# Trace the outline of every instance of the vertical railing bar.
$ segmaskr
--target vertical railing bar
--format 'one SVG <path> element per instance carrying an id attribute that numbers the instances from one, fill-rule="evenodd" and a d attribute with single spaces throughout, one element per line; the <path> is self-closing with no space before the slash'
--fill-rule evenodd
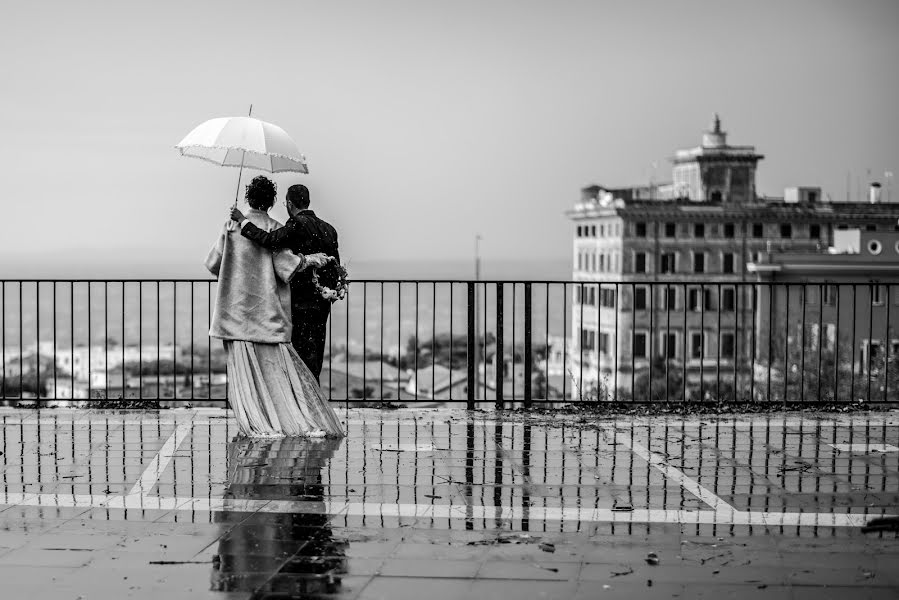
<path id="1" fill-rule="evenodd" d="M 683 403 L 688 401 L 688 383 L 687 385 L 688 373 L 687 367 L 688 359 L 688 349 L 687 345 L 688 331 L 688 312 L 690 308 L 689 303 L 688 288 L 686 283 L 682 283 L 682 290 L 683 312 L 682 366 Z"/>
<path id="2" fill-rule="evenodd" d="M 665 359 L 665 402 L 671 402 L 670 389 L 670 381 L 669 377 L 671 354 L 669 340 L 671 333 L 671 295 L 670 290 L 675 290 L 666 282 L 664 288 L 664 299 L 666 310 L 666 324 L 665 335 L 663 343 L 663 351 Z"/>
<path id="3" fill-rule="evenodd" d="M 207 396 L 210 401 L 212 400 L 212 396 L 211 392 L 212 386 L 212 367 L 211 336 L 209 336 L 207 331 Z M 212 321 L 211 323 L 212 289 L 212 283 L 210 280 L 207 284 L 207 330 L 211 329 Z"/>
<path id="4" fill-rule="evenodd" d="M 398 301 L 397 305 L 398 311 L 398 317 L 397 324 L 398 328 L 397 337 L 398 344 L 397 345 L 397 399 L 399 402 L 402 388 L 401 375 L 401 365 L 402 341 L 401 337 L 402 317 L 402 313 L 401 309 L 402 305 L 402 283 L 397 281 L 398 297 Z"/>
<path id="5" fill-rule="evenodd" d="M 584 335 L 585 331 L 584 324 L 584 288 L 583 281 L 579 283 L 578 295 L 580 308 L 580 316 L 578 336 L 579 358 L 579 380 L 578 399 L 583 402 L 583 390 L 584 380 L 583 376 L 584 368 Z"/>
<path id="6" fill-rule="evenodd" d="M 773 339 L 773 320 L 774 322 L 773 301 L 774 291 L 775 287 L 773 282 L 768 282 L 769 308 L 768 316 L 769 328 L 768 334 L 769 350 L 767 364 L 767 400 L 771 402 L 771 388 L 772 384 L 771 379 L 771 370 L 774 358 L 773 353 L 774 342 Z"/>
<path id="7" fill-rule="evenodd" d="M 885 284 L 885 300 L 886 312 L 884 338 L 884 369 L 883 402 L 886 403 L 888 394 L 889 380 L 889 370 L 890 350 L 892 343 L 890 333 L 890 292 L 891 284 Z"/>
<path id="8" fill-rule="evenodd" d="M 160 302 L 161 304 L 160 286 L 161 282 L 156 279 L 156 330 L 157 352 L 156 360 L 157 384 L 156 397 L 158 406 L 162 399 L 161 378 L 161 311 Z"/>
<path id="9" fill-rule="evenodd" d="M 784 404 L 788 401 L 789 379 L 789 352 L 790 308 L 791 284 L 787 283 L 786 286 L 785 297 L 786 301 L 785 316 L 786 329 L 784 339 L 784 357 L 783 380 L 784 378 L 783 399 Z"/>
<path id="10" fill-rule="evenodd" d="M 191 355 L 190 362 L 190 375 L 189 379 L 191 388 L 190 397 L 193 401 L 195 388 L 194 379 L 194 355 L 195 351 L 194 344 L 195 306 L 195 286 L 194 282 L 190 282 L 190 308 L 191 312 L 190 329 L 190 351 Z"/>
<path id="11" fill-rule="evenodd" d="M 855 398 L 855 391 L 854 387 L 855 383 L 856 355 L 857 340 L 856 335 L 857 309 L 857 284 L 853 283 L 852 286 L 852 334 L 850 338 L 852 346 L 850 376 L 850 402 L 854 402 Z"/>
<path id="12" fill-rule="evenodd" d="M 706 349 L 705 313 L 706 305 L 706 291 L 705 284 L 701 282 L 699 291 L 700 313 L 700 358 L 699 397 L 699 401 L 703 403 L 705 399 L 704 392 L 704 368 Z"/>
<path id="13" fill-rule="evenodd" d="M 839 375 L 840 355 L 839 351 L 840 331 L 841 314 L 840 310 L 841 294 L 841 284 L 835 284 L 835 328 L 834 339 L 835 337 L 834 358 L 834 378 L 833 401 L 837 403 L 839 395 Z"/>
<path id="14" fill-rule="evenodd" d="M 40 355 L 40 282 L 35 282 L 36 294 L 36 357 L 35 355 L 36 361 L 36 405 L 39 409 L 41 404 L 40 363 L 41 356 Z"/>
<path id="15" fill-rule="evenodd" d="M 739 297 L 739 284 L 735 284 L 733 288 L 733 297 L 734 303 L 733 307 L 734 315 L 734 355 L 733 362 L 734 366 L 733 373 L 733 400 L 738 401 L 740 395 L 739 390 L 738 370 L 740 363 L 740 338 L 739 334 L 741 321 L 745 324 L 745 319 L 741 319 L 741 315 Z"/>
<path id="16" fill-rule="evenodd" d="M 504 383 L 505 379 L 504 364 L 504 285 L 501 281 L 496 284 L 496 321 L 495 325 L 496 329 L 495 362 L 494 375 L 495 375 L 496 395 L 495 406 L 498 411 L 504 409 Z"/>
<path id="17" fill-rule="evenodd" d="M 720 383 L 721 344 L 722 340 L 721 321 L 721 314 L 722 310 L 721 303 L 721 284 L 717 283 L 717 294 L 716 305 L 717 323 L 716 346 L 717 351 L 716 374 L 716 402 L 721 402 Z"/>
<path id="18" fill-rule="evenodd" d="M 475 357 L 476 353 L 475 344 L 475 282 L 467 282 L 467 289 L 467 376 L 468 380 L 467 391 L 467 410 L 473 410 L 475 406 L 474 402 L 475 394 L 475 386 L 478 385 L 475 372 Z M 472 465 L 467 465 L 467 469 Z"/>
<path id="19" fill-rule="evenodd" d="M 631 384 L 630 393 L 631 403 L 636 400 L 635 374 L 636 370 L 635 342 L 636 340 L 636 304 L 635 300 L 636 296 L 636 284 L 631 281 L 631 346 L 630 350 L 631 366 Z"/>
<path id="20" fill-rule="evenodd" d="M 454 292 L 454 282 L 448 283 L 449 291 L 449 373 L 449 388 L 448 395 L 450 400 L 453 400 L 452 394 L 453 388 L 453 374 L 455 370 L 454 365 L 454 300 L 453 296 Z"/>
<path id="21" fill-rule="evenodd" d="M 414 346 L 414 367 L 415 389 L 415 401 L 418 401 L 419 379 L 418 357 L 419 353 L 419 283 L 417 280 L 415 283 L 415 302 L 414 300 L 415 307 L 414 311 L 415 315 Z"/>
<path id="22" fill-rule="evenodd" d="M 750 289 L 751 299 L 750 303 L 752 311 L 750 316 L 752 320 L 750 327 L 752 334 L 749 362 L 750 370 L 750 403 L 755 401 L 754 391 L 756 355 L 756 331 L 758 327 L 757 313 L 758 307 L 758 285 L 754 284 Z"/>
<path id="23" fill-rule="evenodd" d="M 532 290 L 531 283 L 528 282 L 524 284 L 524 362 L 523 366 L 524 370 L 524 404 L 527 409 L 531 406 L 532 396 Z"/>
<path id="24" fill-rule="evenodd" d="M 0 352 L 2 352 L 2 379 L 0 379 L 0 386 L 3 386 L 0 390 L 0 398 L 6 399 L 6 354 L 5 350 L 6 344 L 5 316 L 6 310 L 6 282 L 5 280 L 0 283 Z M 74 355 L 71 363 L 74 365 Z M 74 389 L 74 378 L 73 380 L 73 391 Z"/>
<path id="25" fill-rule="evenodd" d="M 567 315 L 568 311 L 567 296 L 567 284 L 562 282 L 563 292 L 563 327 L 562 332 L 563 351 L 562 360 L 563 364 L 562 375 L 562 401 L 565 402 L 567 398 L 566 391 L 566 385 L 568 376 L 567 369 Z"/>
<path id="26" fill-rule="evenodd" d="M 819 283 L 818 290 L 818 314 L 819 318 L 818 322 L 817 351 L 818 364 L 817 365 L 817 381 L 816 400 L 819 405 L 821 403 L 822 375 L 823 339 L 824 339 L 823 322 L 824 300 L 824 285 Z"/>
<path id="27" fill-rule="evenodd" d="M 596 365 L 596 400 L 599 401 L 602 395 L 604 400 L 606 395 L 601 384 L 601 366 L 602 362 L 601 341 L 602 332 L 601 327 L 601 284 L 597 283 L 591 283 L 591 290 L 595 290 L 596 294 L 594 300 L 596 301 L 590 306 L 595 307 L 596 313 L 595 347 Z"/>
<path id="28" fill-rule="evenodd" d="M 363 351 L 362 360 L 362 378 L 363 382 L 362 389 L 362 398 L 363 402 L 367 400 L 367 320 L 367 281 L 362 281 L 363 291 L 362 296 L 363 300 L 362 315 L 362 347 Z"/>
<path id="29" fill-rule="evenodd" d="M 143 354 L 142 332 L 143 328 L 142 297 L 142 292 L 143 282 L 138 282 L 138 367 L 139 375 L 138 379 L 139 383 L 138 399 L 143 400 L 143 380 L 142 376 Z"/>
<path id="30" fill-rule="evenodd" d="M 347 285 L 345 300 L 343 306 L 346 314 L 345 331 L 345 350 L 347 359 L 346 382 L 346 387 L 345 409 L 348 410 L 348 406 L 350 393 L 349 382 L 350 371 L 349 367 L 350 347 L 350 312 L 351 292 L 351 286 Z M 333 356 L 329 356 L 329 372 L 333 367 Z M 365 367 L 365 358 L 363 354 L 362 367 L 364 373 Z M 365 389 L 363 384 L 362 395 L 364 400 L 365 393 Z M 329 308 L 330 314 L 333 302 Z M 332 320 L 337 317 L 331 317 Z"/>
<path id="31" fill-rule="evenodd" d="M 483 282 L 483 319 L 483 330 L 484 334 L 482 339 L 484 344 L 483 352 L 478 354 L 479 360 L 483 360 L 484 372 L 483 390 L 484 394 L 483 398 L 487 400 L 487 362 L 486 358 L 488 325 L 488 316 L 487 312 L 488 300 L 488 286 L 487 282 Z"/>
<path id="32" fill-rule="evenodd" d="M 654 346 L 653 339 L 655 336 L 654 315 L 655 311 L 654 300 L 656 284 L 651 282 L 647 287 L 647 292 L 649 304 L 649 330 L 647 334 L 647 346 L 646 350 L 648 359 L 648 374 L 649 378 L 648 387 L 648 401 L 652 402 L 656 401 L 652 386 L 653 380 L 653 367 L 654 357 L 653 350 Z"/>
<path id="33" fill-rule="evenodd" d="M 125 321 L 125 294 L 126 282 L 122 280 L 122 326 L 121 330 L 122 336 L 121 342 L 122 348 L 122 395 L 124 399 L 127 395 L 126 393 L 127 385 L 125 362 L 126 357 L 125 350 L 126 344 Z"/>
<path id="34" fill-rule="evenodd" d="M 799 402 L 805 402 L 805 355 L 806 333 L 806 326 L 807 284 L 803 282 L 800 288 L 800 299 L 802 307 L 800 343 L 801 341 L 800 352 L 800 389 Z"/>
<path id="35" fill-rule="evenodd" d="M 546 397 L 544 400 L 548 401 L 550 396 L 549 363 L 550 348 L 549 339 L 549 316 L 550 294 L 550 283 L 546 283 L 545 288 L 545 339 L 544 364 L 545 392 Z"/>
<path id="36" fill-rule="evenodd" d="M 615 315 L 615 320 L 614 329 L 615 333 L 614 340 L 614 375 L 613 379 L 614 391 L 614 401 L 618 402 L 618 377 L 619 365 L 618 360 L 619 350 L 619 329 L 620 295 L 619 282 L 616 281 L 614 290 L 613 307 Z"/>
<path id="37" fill-rule="evenodd" d="M 515 368 L 515 359 L 517 350 L 516 343 L 515 318 L 516 309 L 517 287 L 517 282 L 511 283 L 512 291 L 512 350 L 511 354 L 512 358 L 511 379 L 511 401 L 514 403 L 516 399 L 515 393 L 516 389 L 515 384 L 516 377 L 515 376 L 516 371 Z"/>
<path id="38" fill-rule="evenodd" d="M 108 302 L 108 281 L 103 281 L 104 293 L 104 320 L 104 358 L 105 380 L 105 399 L 110 400 L 109 383 L 109 347 L 108 324 L 109 317 Z"/>
<path id="39" fill-rule="evenodd" d="M 87 354 L 88 400 L 92 400 L 92 314 L 92 307 L 91 294 L 92 282 L 88 281 L 87 284 L 87 311 L 88 329 Z"/>
<path id="40" fill-rule="evenodd" d="M 871 373 L 873 362 L 873 323 L 874 301 L 874 284 L 869 283 L 869 323 L 868 342 L 867 361 L 868 365 L 867 372 L 867 386 L 865 399 L 866 403 L 871 401 Z"/>
<path id="41" fill-rule="evenodd" d="M 177 281 L 173 281 L 173 369 L 172 373 L 173 377 L 172 381 L 173 389 L 173 401 L 177 401 L 178 397 L 177 370 L 178 345 L 177 334 Z"/>
<path id="42" fill-rule="evenodd" d="M 52 317 L 53 339 L 53 373 L 54 385 L 53 398 L 58 400 L 58 388 L 57 365 L 57 285 L 56 281 L 53 281 L 52 286 L 53 299 L 52 306 L 53 313 Z M 72 395 L 74 395 L 74 388 L 72 391 Z"/>
<path id="43" fill-rule="evenodd" d="M 380 319 L 379 348 L 379 369 L 380 401 L 384 403 L 384 316 L 384 281 L 379 282 L 380 300 L 379 321 Z M 399 391 L 397 391 L 398 396 L 397 400 L 399 401 Z"/>
<path id="44" fill-rule="evenodd" d="M 436 400 L 436 315 L 437 293 L 436 295 L 437 286 L 436 282 L 432 282 L 432 315 L 431 346 L 432 370 L 432 377 L 431 396 L 433 400 Z M 450 377 L 452 372 L 450 359 Z"/>

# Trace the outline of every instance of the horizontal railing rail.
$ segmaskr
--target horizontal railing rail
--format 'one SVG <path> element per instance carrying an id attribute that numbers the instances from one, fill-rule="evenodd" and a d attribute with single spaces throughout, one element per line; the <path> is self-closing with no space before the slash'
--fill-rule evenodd
<path id="1" fill-rule="evenodd" d="M 638 281 L 555 281 L 365 279 L 351 281 L 347 299 L 332 306 L 321 383 L 332 402 L 464 404 L 470 408 L 527 406 L 535 402 L 705 402 L 800 403 L 896 402 L 899 389 L 899 285 L 869 281 L 797 283 L 716 279 L 693 281 L 673 278 Z M 221 344 L 208 335 L 217 285 L 213 279 L 34 279 L 0 280 L 0 402 L 11 404 L 133 399 L 156 402 L 160 405 L 218 403 L 227 401 L 227 362 Z"/>

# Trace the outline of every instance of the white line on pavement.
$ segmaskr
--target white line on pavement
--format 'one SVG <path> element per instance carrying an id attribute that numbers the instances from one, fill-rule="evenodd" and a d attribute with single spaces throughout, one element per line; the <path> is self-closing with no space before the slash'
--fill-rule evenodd
<path id="1" fill-rule="evenodd" d="M 128 495 L 142 495 L 147 493 L 151 490 L 158 480 L 161 474 L 166 468 L 180 445 L 190 432 L 192 428 L 192 422 L 184 422 L 178 424 L 175 430 L 167 440 L 130 491 Z"/>

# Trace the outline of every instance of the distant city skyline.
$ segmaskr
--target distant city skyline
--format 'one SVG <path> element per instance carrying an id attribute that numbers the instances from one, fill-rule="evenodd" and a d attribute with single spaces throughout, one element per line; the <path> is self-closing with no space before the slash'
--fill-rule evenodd
<path id="1" fill-rule="evenodd" d="M 565 215 L 585 185 L 626 186 L 671 180 L 669 157 L 679 148 L 695 146 L 717 111 L 733 145 L 753 145 L 766 157 L 758 166 L 758 193 L 777 197 L 789 186 L 818 186 L 835 201 L 865 193 L 870 180 L 888 185 L 884 172 L 899 172 L 899 84 L 894 75 L 899 59 L 899 4 L 888 0 L 851 3 L 806 0 L 719 5 L 706 2 L 426 3 L 269 3 L 251 8 L 241 3 L 155 3 L 139 9 L 97 2 L 10 5 L 0 26 L 4 93 L 0 95 L 0 160 L 5 197 L 0 276 L 123 276 L 131 270 L 166 276 L 203 275 L 201 262 L 218 233 L 234 195 L 237 172 L 180 157 L 173 146 L 196 125 L 211 117 L 252 113 L 287 129 L 309 160 L 311 175 L 275 175 L 282 194 L 291 183 L 309 185 L 315 210 L 339 229 L 343 257 L 348 261 L 471 260 L 477 233 L 484 261 L 570 260 L 571 225 Z M 899 201 L 894 181 L 890 199 Z M 273 214 L 286 218 L 282 205 Z"/>

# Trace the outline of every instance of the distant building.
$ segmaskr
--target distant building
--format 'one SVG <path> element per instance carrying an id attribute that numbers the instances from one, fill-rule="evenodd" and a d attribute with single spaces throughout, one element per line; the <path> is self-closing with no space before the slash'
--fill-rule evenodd
<path id="1" fill-rule="evenodd" d="M 583 188 L 581 199 L 567 214 L 574 223 L 572 255 L 574 281 L 582 282 L 572 290 L 572 339 L 567 356 L 572 359 L 567 371 L 573 384 L 588 386 L 601 384 L 628 391 L 638 375 L 647 373 L 652 361 L 665 361 L 673 368 L 685 371 L 691 385 L 724 371 L 749 370 L 752 362 L 749 336 L 739 333 L 754 323 L 751 286 L 756 274 L 747 270 L 747 263 L 758 263 L 762 255 L 783 252 L 820 255 L 831 245 L 840 228 L 856 228 L 874 232 L 894 232 L 898 207 L 880 203 L 825 202 L 819 187 L 790 188 L 783 198 L 759 197 L 755 188 L 756 167 L 763 157 L 751 146 L 729 146 L 718 115 L 698 147 L 675 152 L 672 184 L 615 188 L 593 185 Z"/>
<path id="2" fill-rule="evenodd" d="M 809 361 L 817 360 L 818 349 L 838 359 L 837 367 L 851 365 L 852 373 L 866 375 L 870 364 L 875 368 L 886 358 L 899 356 L 899 231 L 865 231 L 854 229 L 835 231 L 835 244 L 825 253 L 774 252 L 748 264 L 746 269 L 760 281 L 772 284 L 759 287 L 757 327 L 761 336 L 767 337 L 767 331 L 776 332 L 774 339 L 783 343 L 760 344 L 756 351 L 756 358 L 763 363 L 771 362 L 782 371 L 785 348 L 806 349 Z M 794 351 L 790 362 L 796 362 L 798 352 Z M 859 279 L 868 282 L 859 285 Z"/>

